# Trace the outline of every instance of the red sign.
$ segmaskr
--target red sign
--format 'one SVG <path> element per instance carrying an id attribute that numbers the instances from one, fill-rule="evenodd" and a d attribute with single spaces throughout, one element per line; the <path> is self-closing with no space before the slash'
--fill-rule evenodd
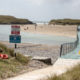
<path id="1" fill-rule="evenodd" d="M 20 31 L 11 31 L 11 34 L 14 34 L 19 35 L 20 33 Z"/>
<path id="2" fill-rule="evenodd" d="M 13 28 L 20 28 L 20 26 L 10 26 Z"/>
<path id="3" fill-rule="evenodd" d="M 19 35 L 20 33 L 20 26 L 11 26 L 11 34 Z"/>

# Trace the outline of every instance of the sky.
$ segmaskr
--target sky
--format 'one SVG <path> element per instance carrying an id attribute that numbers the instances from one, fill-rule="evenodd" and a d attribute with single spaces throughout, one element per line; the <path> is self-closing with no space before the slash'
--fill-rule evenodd
<path id="1" fill-rule="evenodd" d="M 80 0 L 0 0 L 0 15 L 11 15 L 19 18 L 23 18 L 28 19 L 32 21 L 49 21 L 53 19 L 60 19 L 69 18 L 76 19 L 80 19 L 80 8 L 79 10 L 80 6 Z"/>

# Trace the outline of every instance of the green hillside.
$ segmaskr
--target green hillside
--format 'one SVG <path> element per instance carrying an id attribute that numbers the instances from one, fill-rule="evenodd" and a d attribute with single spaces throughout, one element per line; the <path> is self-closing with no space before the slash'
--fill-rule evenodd
<path id="1" fill-rule="evenodd" d="M 56 24 L 67 25 L 65 24 L 74 25 L 80 25 L 80 20 L 78 19 L 55 19 L 57 20 L 52 20 L 48 23 L 51 24 Z"/>
<path id="2" fill-rule="evenodd" d="M 8 16 L 0 15 L 0 24 L 32 24 L 32 22 L 27 19 L 22 19 L 11 16 Z"/>

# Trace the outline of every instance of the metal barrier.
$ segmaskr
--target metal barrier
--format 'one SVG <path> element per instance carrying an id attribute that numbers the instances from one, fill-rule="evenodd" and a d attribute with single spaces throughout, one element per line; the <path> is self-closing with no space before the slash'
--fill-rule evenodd
<path id="1" fill-rule="evenodd" d="M 76 48 L 79 43 L 79 38 L 77 34 L 77 40 L 75 42 L 67 43 L 62 44 L 60 50 L 60 56 L 64 55 L 72 51 Z"/>

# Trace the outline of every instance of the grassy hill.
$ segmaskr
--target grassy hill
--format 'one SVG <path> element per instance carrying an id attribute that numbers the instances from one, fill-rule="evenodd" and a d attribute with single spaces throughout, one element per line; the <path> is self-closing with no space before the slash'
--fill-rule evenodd
<path id="1" fill-rule="evenodd" d="M 78 19 L 55 19 L 57 20 L 52 20 L 48 23 L 51 24 L 56 24 L 67 25 L 65 24 L 74 25 L 80 25 L 80 20 Z"/>
<path id="2" fill-rule="evenodd" d="M 11 16 L 8 16 L 0 15 L 0 24 L 32 24 L 32 22 L 27 19 L 22 19 Z"/>

